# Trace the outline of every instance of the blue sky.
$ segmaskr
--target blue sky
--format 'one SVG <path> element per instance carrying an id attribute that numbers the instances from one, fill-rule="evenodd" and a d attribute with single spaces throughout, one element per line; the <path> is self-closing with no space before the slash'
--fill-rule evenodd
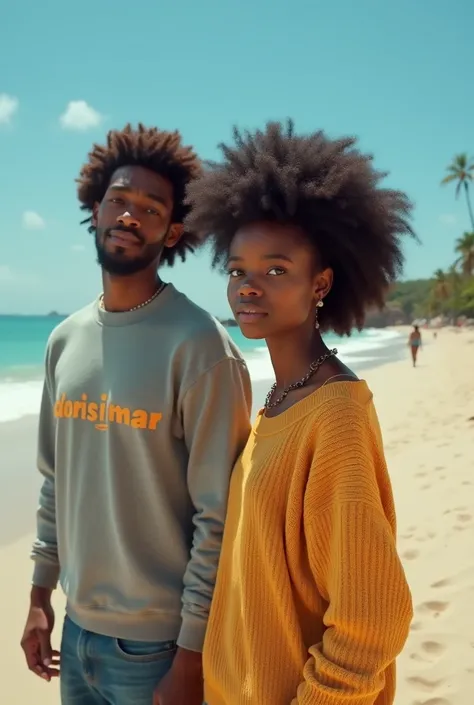
<path id="1" fill-rule="evenodd" d="M 47 4 L 19 1 L 3 8 L 0 50 L 0 198 L 3 219 L 0 232 L 0 312 L 42 313 L 54 309 L 68 312 L 84 305 L 100 291 L 100 279 L 90 235 L 81 225 L 74 180 L 93 142 L 101 142 L 110 127 L 119 128 L 129 121 L 180 129 L 186 142 L 193 144 L 204 159 L 217 157 L 216 144 L 230 137 L 232 124 L 251 128 L 263 125 L 269 119 L 293 117 L 299 130 L 325 129 L 330 135 L 355 134 L 362 148 L 374 154 L 376 166 L 391 173 L 386 183 L 407 191 L 416 204 L 415 226 L 424 246 L 407 244 L 405 277 L 429 276 L 436 268 L 451 264 L 454 241 L 469 225 L 464 201 L 455 201 L 453 189 L 439 186 L 446 165 L 457 151 L 474 152 L 474 99 L 471 87 L 474 4 L 468 0 L 388 3 L 377 0 L 305 0 L 207 0 L 173 3 L 82 0 L 76 4 L 50 0 Z M 223 277 L 210 271 L 206 253 L 163 274 L 197 302 L 219 316 L 228 314 Z"/>

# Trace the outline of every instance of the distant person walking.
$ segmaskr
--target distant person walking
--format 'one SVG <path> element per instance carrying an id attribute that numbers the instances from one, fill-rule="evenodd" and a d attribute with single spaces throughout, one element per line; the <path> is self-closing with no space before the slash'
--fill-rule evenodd
<path id="1" fill-rule="evenodd" d="M 413 363 L 413 367 L 416 367 L 416 364 L 418 352 L 422 345 L 422 341 L 421 334 L 419 330 L 419 326 L 415 325 L 413 330 L 410 334 L 409 339 L 409 344 L 411 351 L 412 359 Z"/>

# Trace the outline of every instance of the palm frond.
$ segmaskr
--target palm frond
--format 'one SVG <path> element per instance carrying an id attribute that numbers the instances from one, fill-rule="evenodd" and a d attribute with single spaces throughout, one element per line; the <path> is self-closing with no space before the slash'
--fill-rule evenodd
<path id="1" fill-rule="evenodd" d="M 442 185 L 450 183 L 458 179 L 457 173 L 453 173 L 445 177 L 441 182 Z"/>

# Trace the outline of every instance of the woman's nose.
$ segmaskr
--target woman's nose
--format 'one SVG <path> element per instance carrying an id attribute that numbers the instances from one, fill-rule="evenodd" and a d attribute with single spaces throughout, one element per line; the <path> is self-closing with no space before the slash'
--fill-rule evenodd
<path id="1" fill-rule="evenodd" d="M 241 283 L 238 291 L 239 295 L 244 297 L 247 296 L 256 296 L 258 297 L 262 295 L 262 291 L 260 287 L 253 281 L 248 280 Z"/>

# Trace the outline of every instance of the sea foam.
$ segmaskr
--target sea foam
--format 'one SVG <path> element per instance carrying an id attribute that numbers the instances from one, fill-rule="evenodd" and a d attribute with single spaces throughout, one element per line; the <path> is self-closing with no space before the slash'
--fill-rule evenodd
<path id="1" fill-rule="evenodd" d="M 330 335 L 325 338 L 325 342 L 330 348 L 337 347 L 340 359 L 350 367 L 357 371 L 358 366 L 377 361 L 380 349 L 388 347 L 396 340 L 400 340 L 400 336 L 397 332 L 388 330 L 368 329 L 362 335 L 352 338 L 340 339 Z M 27 380 L 7 379 L 0 381 L 0 422 L 16 420 L 26 415 L 39 413 L 43 383 L 41 379 Z M 271 381 L 274 377 L 270 357 L 266 347 L 259 347 L 244 353 L 251 377 L 254 382 L 265 380 Z"/>

